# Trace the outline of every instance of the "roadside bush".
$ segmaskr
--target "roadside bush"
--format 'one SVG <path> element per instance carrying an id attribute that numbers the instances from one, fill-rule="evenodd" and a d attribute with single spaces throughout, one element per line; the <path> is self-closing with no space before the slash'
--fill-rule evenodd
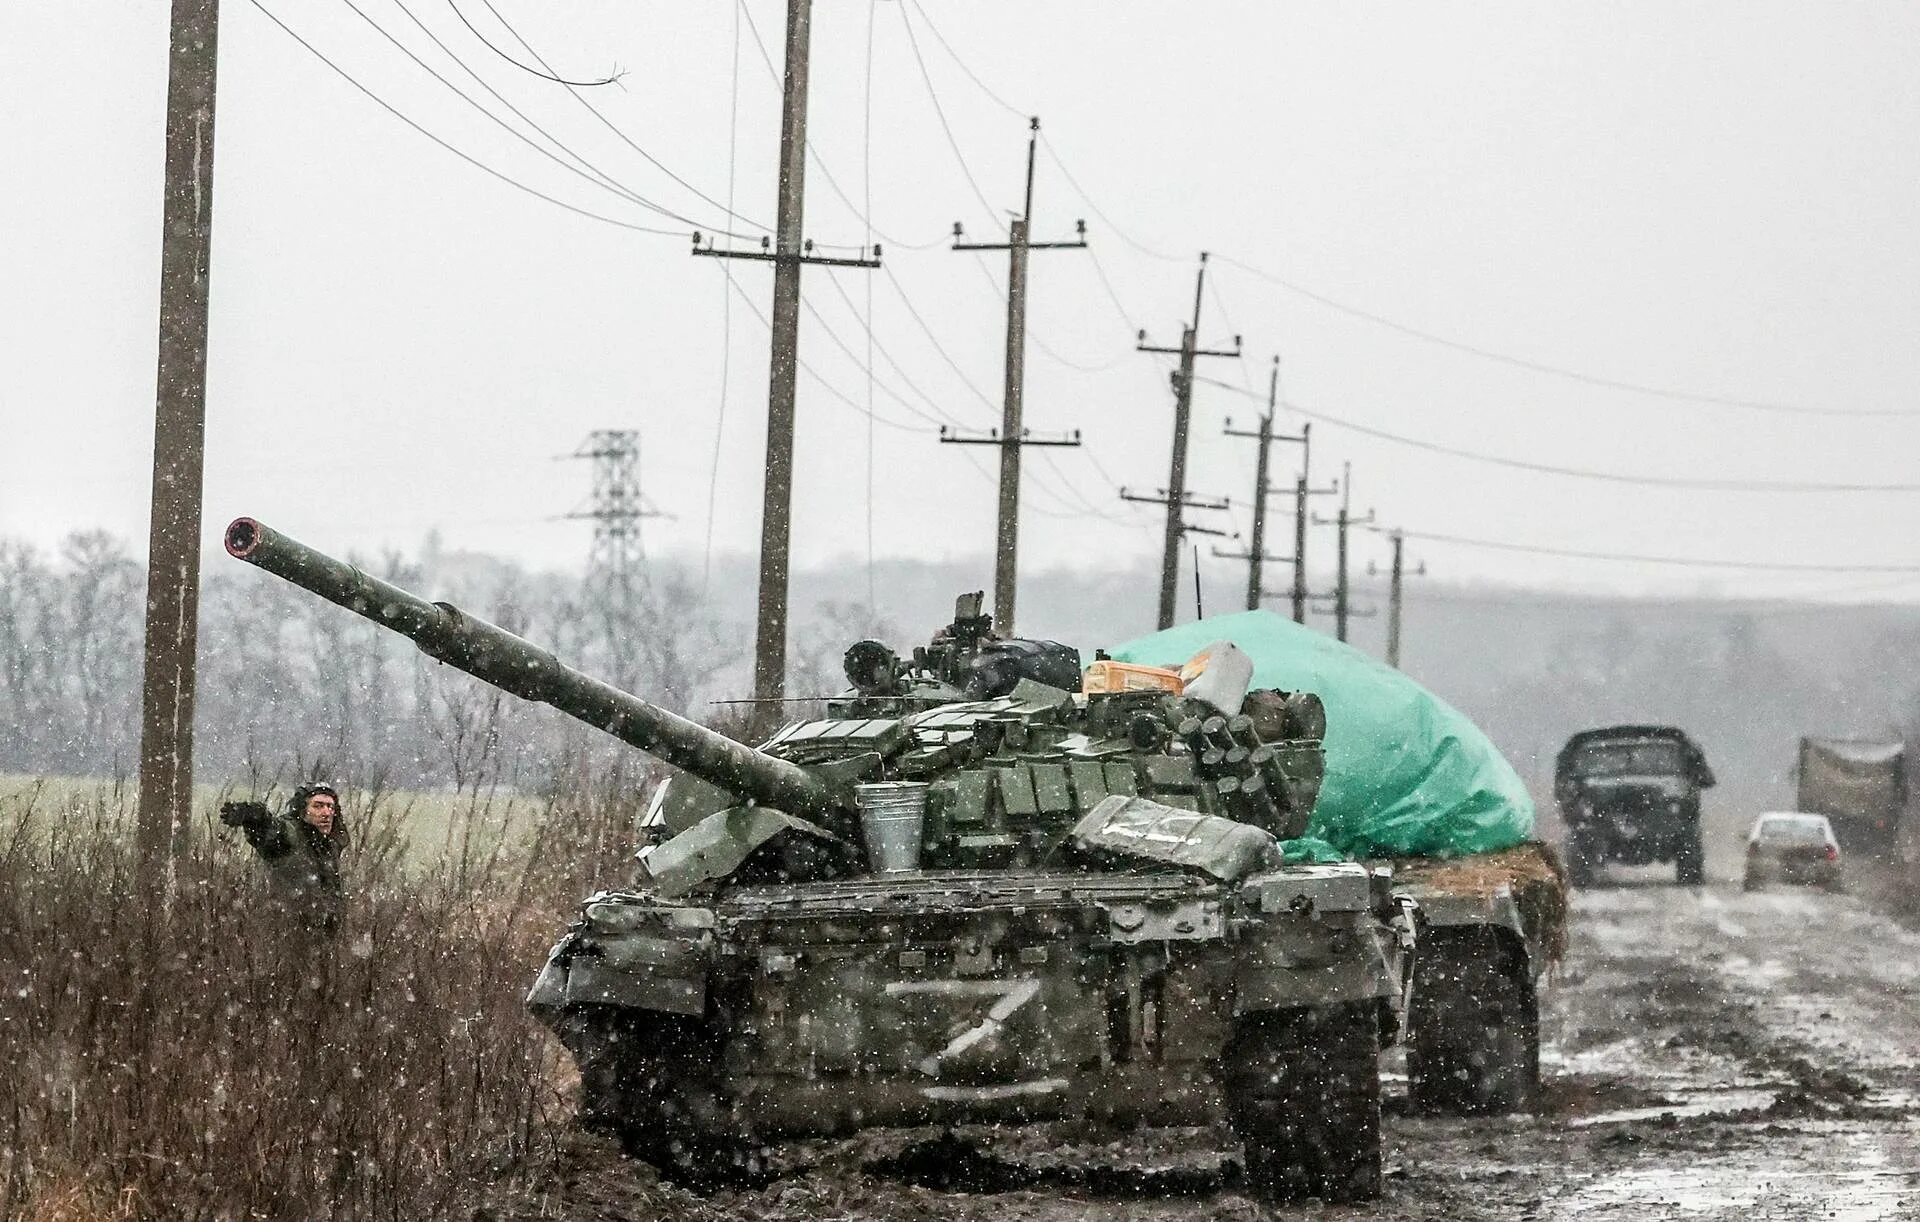
<path id="1" fill-rule="evenodd" d="M 514 835 L 462 833 L 433 865 L 407 867 L 400 815 L 374 797 L 353 828 L 361 843 L 346 865 L 351 892 L 341 927 L 330 941 L 313 941 L 275 912 L 251 854 L 203 814 L 165 897 L 135 892 L 128 796 L 106 792 L 55 808 L 30 795 L 0 813 L 0 1216 L 53 1219 L 287 1217 L 422 1218 L 470 1214 L 482 1195 L 538 1180 L 571 1115 L 562 1055 L 520 1006 L 533 973 L 568 912 L 594 881 L 619 882 L 634 812 L 622 786 L 583 781 L 552 799 L 543 813 Z"/>

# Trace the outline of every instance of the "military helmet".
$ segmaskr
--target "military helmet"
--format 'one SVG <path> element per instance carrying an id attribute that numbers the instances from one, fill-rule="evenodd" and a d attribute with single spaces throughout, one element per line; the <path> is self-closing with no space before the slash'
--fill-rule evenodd
<path id="1" fill-rule="evenodd" d="M 295 788 L 289 803 L 290 813 L 296 816 L 304 815 L 307 803 L 313 796 L 324 795 L 334 798 L 337 814 L 340 801 L 340 796 L 336 788 L 330 783 L 322 781 L 313 781 Z"/>

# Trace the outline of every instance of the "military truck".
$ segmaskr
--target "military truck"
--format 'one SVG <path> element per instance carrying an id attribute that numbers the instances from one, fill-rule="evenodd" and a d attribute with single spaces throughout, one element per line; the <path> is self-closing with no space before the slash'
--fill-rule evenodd
<path id="1" fill-rule="evenodd" d="M 1574 886 L 1590 885 L 1598 869 L 1611 861 L 1633 865 L 1672 862 L 1681 885 L 1698 885 L 1705 881 L 1701 818 L 1701 793 L 1716 782 L 1700 748 L 1680 728 L 1652 725 L 1623 725 L 1583 730 L 1571 737 L 1556 758 L 1555 793 L 1557 805 L 1568 829 L 1567 867 Z"/>
<path id="2" fill-rule="evenodd" d="M 682 770 L 653 800 L 637 885 L 588 898 L 539 973 L 527 1002 L 574 1056 L 582 1079 L 581 1116 L 669 1175 L 698 1182 L 765 1175 L 773 1142 L 875 1126 L 1097 1118 L 1124 1124 L 1226 1123 L 1241 1142 L 1248 1185 L 1264 1199 L 1369 1200 L 1381 1191 L 1379 1050 L 1399 1037 L 1411 976 L 1414 915 L 1385 872 L 1359 864 L 1287 865 L 1277 843 L 1303 829 L 1321 783 L 1324 710 L 1312 694 L 1245 691 L 1252 669 L 1229 645 L 1183 691 L 1071 692 L 1063 646 L 997 639 L 976 595 L 962 601 L 953 624 L 905 660 L 877 641 L 848 649 L 849 697 L 749 748 L 566 667 L 545 650 L 446 604 L 426 602 L 243 517 L 226 530 L 228 552 L 408 637 L 429 655 L 514 694 L 588 722 Z"/>
<path id="3" fill-rule="evenodd" d="M 1908 799 L 1905 743 L 1814 738 L 1800 739 L 1796 766 L 1798 811 L 1827 815 L 1842 849 L 1848 855 L 1864 860 L 1891 861 L 1895 857 L 1901 821 Z"/>

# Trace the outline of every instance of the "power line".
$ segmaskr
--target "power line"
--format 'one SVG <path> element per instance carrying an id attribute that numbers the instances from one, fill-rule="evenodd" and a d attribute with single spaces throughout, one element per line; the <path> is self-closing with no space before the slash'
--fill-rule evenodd
<path id="1" fill-rule="evenodd" d="M 1682 391 L 1598 375 L 1515 356 L 1435 334 L 1339 301 L 1231 257 L 1221 256 L 1221 261 L 1328 308 L 1422 340 L 1513 367 L 1604 388 L 1668 400 L 1771 413 L 1839 417 L 1906 418 L 1920 417 L 1920 411 L 1906 409 L 1828 408 Z"/>
<path id="2" fill-rule="evenodd" d="M 421 69 L 483 116 L 527 146 L 574 175 L 650 210 L 692 226 L 698 223 L 647 198 L 620 183 L 593 165 L 517 108 L 454 52 L 401 0 L 394 0 L 395 6 L 437 47 L 510 112 L 584 168 L 571 165 L 525 135 L 434 69 L 351 0 L 343 0 L 347 8 Z"/>
<path id="3" fill-rule="evenodd" d="M 252 5 L 303 48 L 357 90 L 419 135 L 477 169 L 511 187 L 581 217 L 635 232 L 685 239 L 686 232 L 638 224 L 602 214 L 565 201 L 527 184 L 479 160 L 427 129 L 390 104 L 295 31 L 258 0 L 248 0 Z"/>
<path id="4" fill-rule="evenodd" d="M 829 339 L 855 367 L 865 375 L 871 385 L 875 385 L 913 416 L 937 428 L 942 424 L 941 419 L 936 415 L 923 411 L 889 386 L 874 379 L 871 366 L 863 364 L 858 356 L 830 325 L 812 302 L 803 297 L 802 306 L 812 317 Z M 862 409 L 870 418 L 879 419 L 876 413 L 866 409 Z M 911 430 L 913 426 L 900 426 Z"/>
<path id="5" fill-rule="evenodd" d="M 1870 409 L 1831 408 L 1683 391 L 1599 375 L 1512 355 L 1427 331 L 1339 300 L 1230 256 L 1218 255 L 1221 261 L 1327 308 L 1421 340 L 1517 368 L 1599 387 L 1674 401 L 1699 403 L 1718 407 L 1775 413 L 1841 417 L 1908 418 L 1920 416 L 1920 411 L 1909 409 Z M 1146 257 L 1167 262 L 1184 262 L 1184 256 L 1157 250 L 1142 243 L 1118 226 L 1076 179 L 1051 142 L 1043 139 L 1042 144 L 1058 169 L 1088 207 L 1123 243 Z"/>
<path id="6" fill-rule="evenodd" d="M 1645 597 L 1584 597 L 1578 593 L 1505 586 L 1444 586 L 1408 591 L 1409 602 L 1584 611 L 1616 614 L 1623 610 L 1655 612 L 1663 616 L 1681 615 L 1723 618 L 1772 618 L 1802 614 L 1829 614 L 1910 605 L 1905 603 L 1820 601 L 1912 587 L 1917 577 L 1909 575 L 1867 583 L 1818 587 L 1745 599 L 1700 600 Z"/>
<path id="7" fill-rule="evenodd" d="M 944 234 L 920 243 L 908 242 L 894 236 L 879 227 L 870 216 L 870 207 L 864 211 L 841 186 L 822 156 L 809 140 L 805 148 L 813 166 L 820 174 L 830 189 L 854 215 L 870 229 L 868 247 L 871 248 L 871 237 L 876 236 L 888 245 L 909 250 L 928 250 L 944 242 Z M 745 0 L 736 0 L 736 12 L 745 18 L 747 28 L 776 89 L 781 87 L 781 78 Z"/>
<path id="8" fill-rule="evenodd" d="M 1028 338 L 1046 355 L 1057 363 L 1078 372 L 1093 373 L 1104 372 L 1114 368 L 1133 354 L 1129 351 L 1119 352 L 1106 362 L 1099 364 L 1080 362 L 1065 356 L 1048 345 L 1043 338 L 1030 330 Z M 982 254 L 976 254 L 974 261 L 999 304 L 1004 308 L 1007 303 L 1007 294 L 1001 290 Z"/>
<path id="9" fill-rule="evenodd" d="M 991 412 L 998 410 L 998 406 L 973 382 L 941 343 L 930 325 L 914 304 L 896 275 L 888 267 L 882 269 L 888 280 L 894 287 L 910 314 L 937 352 L 960 380 L 983 405 Z"/>
<path id="10" fill-rule="evenodd" d="M 722 284 L 722 352 L 718 406 L 710 468 L 702 574 L 703 594 L 710 579 L 719 470 L 728 404 L 731 365 L 732 293 L 730 285 Z M 733 25 L 729 85 L 727 207 L 730 215 L 735 198 L 737 170 L 740 37 L 740 12 L 736 7 Z"/>
<path id="11" fill-rule="evenodd" d="M 603 79 L 587 81 L 570 80 L 552 74 L 551 70 L 543 71 L 522 63 L 497 46 L 475 27 L 458 6 L 456 0 L 448 0 L 448 5 L 459 19 L 481 44 L 512 66 L 540 79 L 571 87 L 598 87 L 616 83 L 623 74 L 617 68 L 614 74 Z"/>
<path id="12" fill-rule="evenodd" d="M 1641 475 L 1564 466 L 1489 454 L 1422 439 L 1408 437 L 1315 410 L 1290 401 L 1282 405 L 1299 415 L 1367 436 L 1434 453 L 1534 473 L 1612 483 L 1701 491 L 1749 493 L 1795 493 L 1906 494 L 1920 492 L 1920 483 L 1854 483 L 1844 482 L 1715 480 Z M 1201 381 L 1240 395 L 1257 397 L 1235 385 L 1203 376 Z"/>
<path id="13" fill-rule="evenodd" d="M 732 210 L 731 203 L 723 205 L 680 176 L 638 144 L 575 88 L 570 87 L 569 92 L 624 144 L 676 183 L 706 203 L 719 208 L 728 216 L 751 227 L 769 232 L 771 227 Z M 551 66 L 540 54 L 497 9 L 491 0 L 482 0 L 491 14 L 535 60 L 551 72 Z"/>
<path id="14" fill-rule="evenodd" d="M 958 144 L 944 111 L 920 50 L 913 28 L 913 22 L 905 6 L 901 6 L 900 12 L 913 56 L 942 130 L 966 181 L 989 218 L 997 218 L 997 213 L 975 178 Z"/>
<path id="15" fill-rule="evenodd" d="M 532 149 L 564 169 L 656 213 L 697 227 L 700 223 L 642 195 L 606 173 L 533 120 L 506 98 L 439 38 L 402 0 L 394 0 L 395 6 L 437 47 L 510 112 L 579 165 L 575 168 L 536 143 L 440 74 L 350 0 L 344 0 L 346 6 L 415 64 L 485 117 Z M 729 236 L 742 237 L 750 236 L 720 229 Z"/>
<path id="16" fill-rule="evenodd" d="M 966 428 L 965 422 L 956 417 L 917 384 L 913 380 L 897 357 L 875 337 L 872 341 L 881 358 L 885 359 L 903 385 L 913 392 L 926 407 L 955 427 Z M 924 317 L 920 315 L 902 286 L 895 279 L 895 288 L 901 295 L 902 300 L 921 327 L 936 350 L 965 385 L 991 411 L 994 405 L 968 377 L 939 342 Z M 1056 468 L 1055 472 L 1061 483 L 1068 488 L 1074 499 L 1084 504 L 1090 504 L 1085 495 L 1062 473 Z M 932 420 L 927 414 L 912 407 L 895 391 L 883 383 L 879 383 L 880 387 L 918 417 L 924 420 Z M 849 310 L 857 315 L 857 308 L 835 277 L 829 275 L 828 280 L 832 283 Z M 1071 503 L 1041 481 L 1035 485 L 1043 491 L 1054 495 L 1057 504 L 1072 508 Z M 835 337 L 817 311 L 812 311 L 816 320 L 829 331 L 829 336 L 846 352 L 846 345 Z M 1092 515 L 1109 521 L 1124 522 L 1124 519 L 1114 518 L 1095 509 L 1088 509 Z M 1045 516 L 1080 516 L 1075 513 L 1061 514 L 1056 513 Z M 1092 459 L 1091 451 L 1085 451 L 1094 462 L 1098 469 L 1097 459 Z M 976 463 L 975 468 L 985 474 L 985 470 Z M 970 463 L 974 455 L 964 454 Z M 1117 487 L 1109 477 L 1108 482 Z"/>
<path id="17" fill-rule="evenodd" d="M 897 421 L 868 410 L 828 380 L 803 358 L 796 358 L 797 367 L 808 375 L 829 395 L 857 413 L 870 415 L 877 423 L 904 432 L 922 432 L 918 426 Z M 742 302 L 762 325 L 771 330 L 771 320 L 757 306 L 733 277 L 731 271 L 723 268 L 726 279 Z"/>
<path id="18" fill-rule="evenodd" d="M 1136 333 L 1139 329 L 1115 289 L 1097 253 L 1090 252 L 1090 260 L 1106 296 L 1129 333 Z"/>
<path id="19" fill-rule="evenodd" d="M 796 363 L 827 394 L 855 412 L 870 416 L 874 422 L 900 431 L 921 432 L 917 426 L 896 421 L 865 408 L 851 396 L 842 391 L 803 359 Z M 1035 485 L 1042 491 L 1052 496 L 1056 504 L 1065 507 L 1065 512 L 1049 511 L 1036 506 L 1033 510 L 1043 516 L 1057 518 L 1080 518 L 1090 516 L 1085 512 L 1076 510 L 1056 493 L 1042 485 Z M 770 321 L 754 304 L 729 273 L 727 278 L 735 291 L 763 325 L 770 327 Z M 809 311 L 840 349 L 858 364 L 850 350 L 812 306 L 808 305 Z M 932 418 L 912 407 L 900 396 L 882 383 L 876 383 L 921 419 L 933 422 Z M 992 483 L 993 476 L 971 456 L 967 455 L 970 464 L 983 480 Z"/>
<path id="20" fill-rule="evenodd" d="M 1091 195 L 1077 180 L 1049 140 L 1043 138 L 1042 146 L 1067 181 L 1082 198 L 1092 213 L 1106 224 L 1109 229 L 1127 245 L 1139 253 L 1153 259 L 1169 262 L 1186 262 L 1187 256 L 1158 251 L 1136 240 L 1112 220 L 1098 205 Z"/>
<path id="21" fill-rule="evenodd" d="M 1865 565 L 1726 560 L 1722 558 L 1692 558 L 1558 548 L 1421 531 L 1401 531 L 1407 537 L 1425 541 L 1552 557 L 1698 568 L 1787 572 L 1920 574 L 1920 565 Z"/>
<path id="22" fill-rule="evenodd" d="M 1015 106 L 1007 102 L 997 93 L 986 85 L 958 54 L 940 32 L 925 9 L 915 0 L 907 0 L 931 34 L 965 75 L 985 94 L 999 106 L 1017 118 L 1025 119 L 1033 112 Z"/>
<path id="23" fill-rule="evenodd" d="M 882 359 L 886 360 L 900 381 L 932 411 L 955 427 L 966 428 L 965 422 L 956 417 L 913 381 L 903 365 L 891 351 L 874 338 L 872 342 Z M 918 314 L 904 290 L 896 281 L 896 289 L 902 293 L 902 301 L 927 333 L 927 337 L 955 374 L 990 410 L 993 406 L 984 394 L 965 374 L 941 345 L 923 317 Z M 1073 499 L 1089 507 L 1087 512 L 1109 521 L 1121 521 L 1092 508 L 1085 495 L 1062 473 L 1056 468 L 1055 473 L 1071 494 Z M 932 418 L 908 404 L 898 393 L 883 383 L 879 386 L 903 406 L 920 418 L 932 422 Z M 1057 504 L 1073 509 L 1071 502 L 1039 480 L 1036 486 L 1053 495 Z M 833 283 L 849 310 L 857 313 L 855 305 L 833 276 L 828 276 L 829 282 Z M 846 352 L 846 346 L 834 336 L 829 327 L 829 337 Z M 827 325 L 818 313 L 809 308 L 824 329 Z M 971 463 L 974 455 L 964 454 Z M 1049 516 L 1076 516 L 1071 513 L 1065 515 L 1055 514 Z M 985 472 L 976 463 L 976 469 Z"/>
<path id="24" fill-rule="evenodd" d="M 1230 332 L 1237 335 L 1242 333 L 1234 323 L 1223 296 L 1219 288 L 1219 279 L 1217 275 L 1208 285 L 1208 290 L 1220 313 L 1223 321 Z M 1243 386 L 1248 392 L 1255 393 L 1246 365 L 1241 363 L 1234 366 L 1240 373 Z"/>
<path id="25" fill-rule="evenodd" d="M 958 427 L 965 427 L 965 423 L 948 411 L 935 399 L 914 382 L 901 363 L 886 346 L 881 344 L 872 333 L 870 318 L 861 324 L 866 328 L 868 342 L 890 366 L 903 384 L 930 410 L 949 424 Z M 834 275 L 826 277 L 857 322 L 861 321 L 858 308 Z"/>

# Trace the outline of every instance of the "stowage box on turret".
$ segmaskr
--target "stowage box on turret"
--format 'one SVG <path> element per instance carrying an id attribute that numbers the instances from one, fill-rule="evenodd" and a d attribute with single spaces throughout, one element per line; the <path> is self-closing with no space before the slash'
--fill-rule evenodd
<path id="1" fill-rule="evenodd" d="M 631 1151 L 677 1177 L 709 1180 L 755 1175 L 775 1140 L 876 1126 L 1092 1117 L 1139 1124 L 1227 1122 L 1243 1144 L 1248 1183 L 1264 1198 L 1370 1199 L 1380 1191 L 1378 1050 L 1398 1037 L 1410 972 L 1413 923 L 1385 873 L 1356 864 L 1285 865 L 1277 843 L 1303 829 L 1319 789 L 1325 714 L 1313 695 L 1246 691 L 1251 666 L 1226 644 L 1191 664 L 1183 691 L 1079 692 L 1079 655 L 1056 643 L 997 639 L 976 595 L 961 599 L 954 623 L 906 659 L 870 640 L 846 652 L 852 691 L 819 720 L 792 723 L 754 750 L 564 667 L 546 651 L 445 604 L 428 603 L 242 518 L 227 530 L 229 552 L 407 636 L 430 655 L 517 695 L 550 704 L 682 769 L 655 797 L 645 822 L 638 884 L 591 897 L 553 950 L 527 1001 L 577 1059 L 583 1121 L 618 1132 Z"/>

